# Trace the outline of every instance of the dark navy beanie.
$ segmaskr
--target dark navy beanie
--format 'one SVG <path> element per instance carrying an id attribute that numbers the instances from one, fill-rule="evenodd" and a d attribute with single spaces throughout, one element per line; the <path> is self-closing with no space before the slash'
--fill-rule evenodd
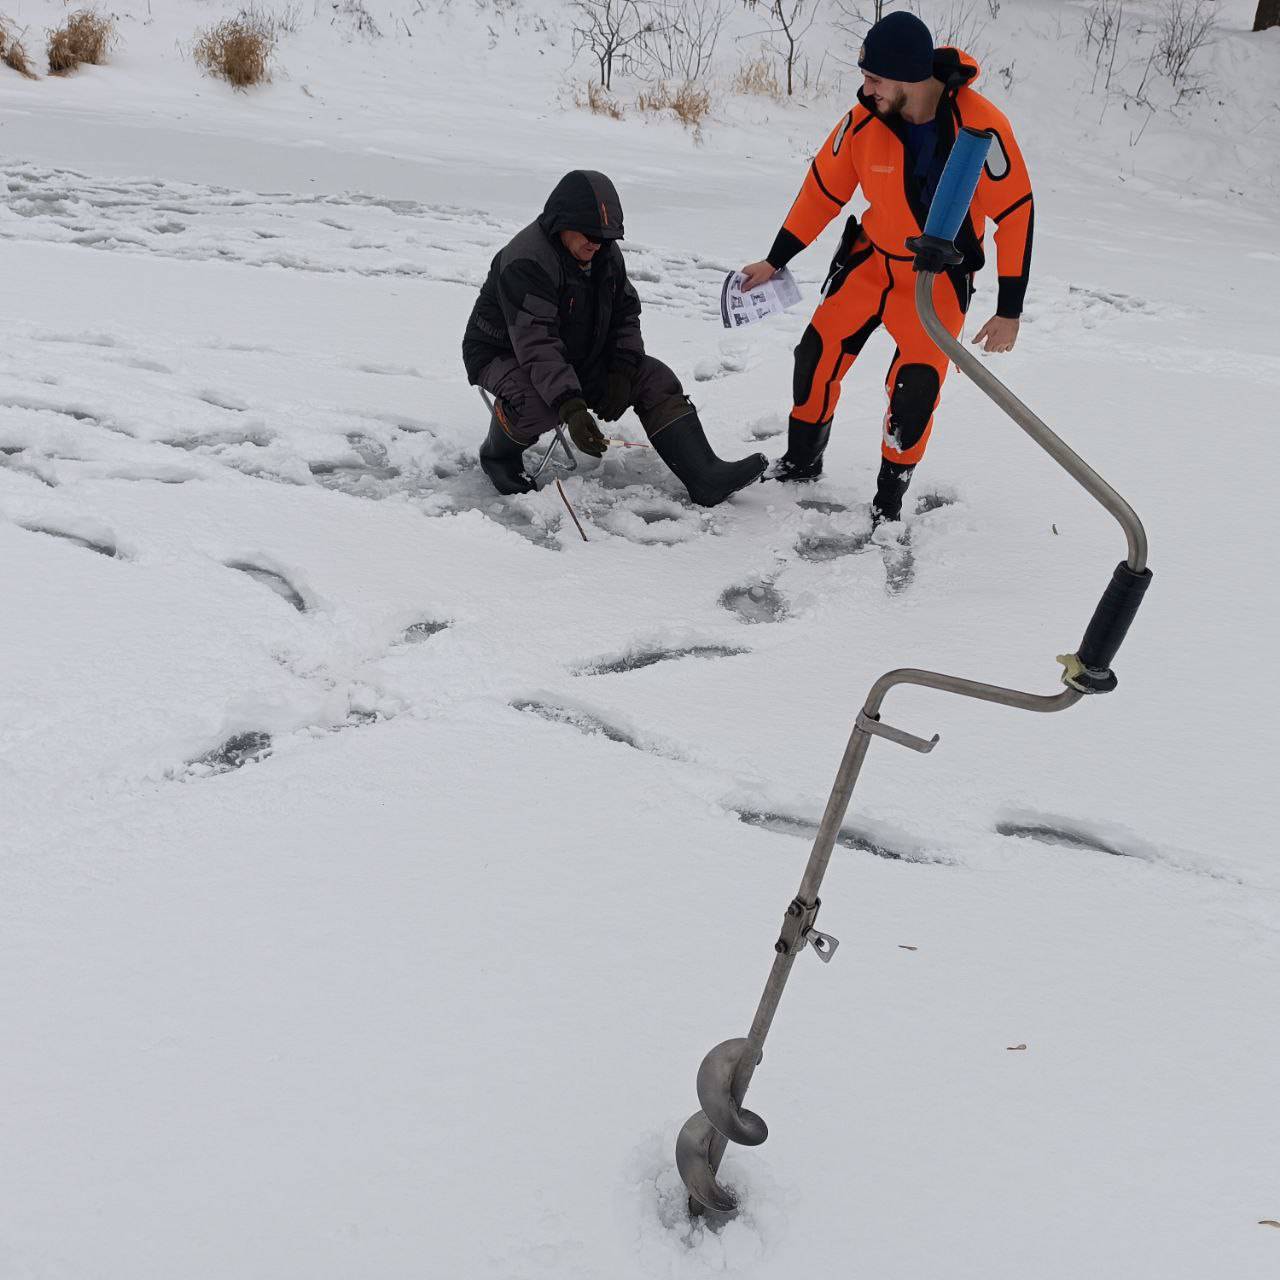
<path id="1" fill-rule="evenodd" d="M 916 15 L 905 10 L 898 10 L 887 15 L 869 28 L 857 63 L 864 72 L 890 80 L 915 83 L 930 79 L 933 74 L 934 47 L 932 35 L 925 23 Z"/>

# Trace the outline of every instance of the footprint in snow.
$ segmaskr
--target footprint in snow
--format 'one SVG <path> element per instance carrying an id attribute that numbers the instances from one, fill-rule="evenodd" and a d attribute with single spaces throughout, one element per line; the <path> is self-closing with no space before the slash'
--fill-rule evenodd
<path id="1" fill-rule="evenodd" d="M 41 534 L 59 539 L 110 558 L 121 558 L 114 540 L 105 535 L 88 536 L 68 530 L 40 524 L 24 524 L 20 526 L 30 532 Z"/>
<path id="2" fill-rule="evenodd" d="M 836 839 L 837 846 L 871 854 L 887 860 L 945 865 L 954 865 L 952 860 L 929 852 L 914 845 L 904 837 L 888 840 L 882 835 L 855 826 L 845 826 L 838 832 Z M 818 824 L 802 818 L 776 812 L 733 809 L 736 816 L 743 823 L 783 835 L 812 840 L 817 834 Z"/>
<path id="3" fill-rule="evenodd" d="M 298 589 L 281 574 L 273 570 L 247 562 L 227 562 L 226 567 L 243 573 L 267 587 L 301 613 L 307 612 L 307 603 Z"/>
<path id="4" fill-rule="evenodd" d="M 868 550 L 872 545 L 872 532 L 868 530 L 860 533 L 811 533 L 802 535 L 796 544 L 796 551 L 800 558 L 811 563 L 827 562 Z"/>
<path id="5" fill-rule="evenodd" d="M 672 749 L 656 742 L 648 740 L 587 710 L 549 703 L 538 699 L 520 699 L 510 704 L 515 710 L 572 728 L 586 736 L 601 736 L 608 740 L 639 751 L 669 759 L 680 760 L 680 755 Z"/>
<path id="6" fill-rule="evenodd" d="M 403 633 L 401 639 L 403 643 L 417 644 L 422 643 L 449 627 L 448 622 L 427 619 L 412 623 Z"/>
<path id="7" fill-rule="evenodd" d="M 572 671 L 575 676 L 592 676 L 623 673 L 638 670 L 661 663 L 693 657 L 705 659 L 732 657 L 748 653 L 750 649 L 734 646 L 709 644 L 670 648 L 657 648 L 634 650 L 618 658 L 585 664 Z"/>

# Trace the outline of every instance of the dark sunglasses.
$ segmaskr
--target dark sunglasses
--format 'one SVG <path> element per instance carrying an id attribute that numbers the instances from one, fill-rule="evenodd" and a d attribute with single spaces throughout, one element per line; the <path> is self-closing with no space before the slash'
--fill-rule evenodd
<path id="1" fill-rule="evenodd" d="M 581 233 L 589 243 L 597 247 L 602 246 L 605 242 L 605 238 L 595 236 L 585 233 Z"/>

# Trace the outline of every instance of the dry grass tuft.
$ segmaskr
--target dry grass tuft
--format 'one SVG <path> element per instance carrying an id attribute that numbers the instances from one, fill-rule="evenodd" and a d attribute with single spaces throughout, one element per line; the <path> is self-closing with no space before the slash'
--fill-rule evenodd
<path id="1" fill-rule="evenodd" d="M 761 96 L 779 100 L 782 95 L 782 90 L 773 62 L 762 54 L 756 59 L 743 62 L 735 76 L 732 85 L 733 91 L 739 94 Z"/>
<path id="2" fill-rule="evenodd" d="M 575 103 L 580 107 L 584 107 L 594 114 L 603 115 L 615 120 L 624 119 L 624 111 L 622 106 L 606 89 L 594 82 L 590 82 L 584 86 L 580 86 L 575 96 Z"/>
<path id="3" fill-rule="evenodd" d="M 671 98 L 670 109 L 683 124 L 697 132 L 703 122 L 710 113 L 712 105 L 712 96 L 710 90 L 700 87 L 697 83 L 690 81 L 682 85 Z"/>
<path id="4" fill-rule="evenodd" d="M 33 80 L 38 78 L 31 65 L 24 46 L 6 19 L 0 17 L 0 62 L 27 78 Z"/>
<path id="5" fill-rule="evenodd" d="M 637 98 L 637 107 L 642 112 L 652 114 L 660 113 L 671 108 L 672 100 L 669 88 L 665 81 L 659 81 L 654 84 L 641 90 Z"/>
<path id="6" fill-rule="evenodd" d="M 269 80 L 268 64 L 277 40 L 276 26 L 271 18 L 252 10 L 242 10 L 236 18 L 226 20 L 200 33 L 193 51 L 196 62 L 210 74 L 226 80 L 240 90 Z"/>
<path id="7" fill-rule="evenodd" d="M 79 10 L 72 14 L 62 27 L 50 32 L 47 53 L 50 73 L 63 74 L 73 71 L 83 64 L 102 65 L 115 38 L 114 20 L 90 10 Z"/>
<path id="8" fill-rule="evenodd" d="M 637 100 L 637 106 L 643 113 L 656 114 L 669 111 L 686 126 L 699 133 L 701 125 L 710 112 L 712 104 L 712 96 L 709 90 L 692 81 L 686 82 L 673 92 L 665 82 L 660 81 L 640 91 Z"/>

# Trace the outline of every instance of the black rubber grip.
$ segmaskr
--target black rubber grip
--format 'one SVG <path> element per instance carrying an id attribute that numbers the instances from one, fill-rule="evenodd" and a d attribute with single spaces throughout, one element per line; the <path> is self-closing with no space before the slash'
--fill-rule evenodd
<path id="1" fill-rule="evenodd" d="M 1152 578 L 1151 569 L 1136 573 L 1122 561 L 1116 568 L 1087 628 L 1077 654 L 1083 666 L 1095 670 L 1108 670 L 1128 631 Z"/>

